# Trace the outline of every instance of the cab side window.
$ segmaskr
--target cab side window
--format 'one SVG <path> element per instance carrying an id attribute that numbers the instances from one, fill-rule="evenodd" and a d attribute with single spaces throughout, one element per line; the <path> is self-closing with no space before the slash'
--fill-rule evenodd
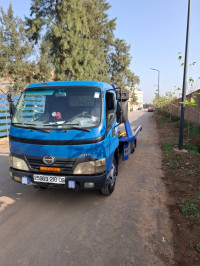
<path id="1" fill-rule="evenodd" d="M 106 123 L 107 129 L 111 126 L 114 121 L 115 115 L 115 98 L 113 93 L 109 92 L 107 92 L 106 95 Z"/>

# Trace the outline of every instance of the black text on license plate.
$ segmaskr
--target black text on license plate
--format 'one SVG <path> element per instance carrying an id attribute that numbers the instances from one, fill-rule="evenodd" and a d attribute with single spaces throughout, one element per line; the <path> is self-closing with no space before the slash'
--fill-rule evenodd
<path id="1" fill-rule="evenodd" d="M 38 175 L 34 175 L 33 177 L 35 182 L 51 183 L 60 184 L 65 184 L 65 177 L 57 176 L 52 176 Z"/>

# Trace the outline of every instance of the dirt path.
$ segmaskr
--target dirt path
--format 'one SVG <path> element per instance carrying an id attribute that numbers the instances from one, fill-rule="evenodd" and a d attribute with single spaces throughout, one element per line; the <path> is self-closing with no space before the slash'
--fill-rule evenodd
<path id="1" fill-rule="evenodd" d="M 150 113 L 139 111 L 130 115 L 130 122 L 135 121 L 134 125 L 143 124 L 143 130 L 138 138 L 138 145 L 130 160 L 120 163 L 119 174 L 114 193 L 109 197 L 103 197 L 96 191 L 73 193 L 75 192 L 49 189 L 43 190 L 38 190 L 15 183 L 8 176 L 8 160 L 5 148 L 1 149 L 0 158 L 0 207 L 0 243 L 2 243 L 0 253 L 0 265 L 103 265 L 173 265 L 173 252 L 169 243 L 171 239 L 169 217 L 165 206 L 166 192 L 161 179 L 162 174 L 161 165 L 161 152 L 158 142 L 158 137 L 155 125 Z"/>
<path id="2" fill-rule="evenodd" d="M 159 138 L 155 123 L 152 118 L 152 114 L 147 113 L 137 119 L 143 124 L 143 131 L 138 140 L 138 145 L 139 147 L 136 151 L 134 159 L 134 174 L 135 180 L 134 191 L 137 201 L 139 217 L 138 224 L 140 235 L 144 241 L 144 246 L 152 254 L 152 265 L 173 265 L 173 251 L 170 245 L 173 237 L 171 233 L 171 226 L 168 211 L 168 209 L 165 204 L 168 200 L 167 196 L 167 192 L 161 178 L 163 176 L 162 165 L 162 153 L 159 144 Z M 156 254 L 160 259 L 160 261 L 154 261 L 153 254 Z M 127 161 L 128 167 L 133 163 L 128 161 Z"/>

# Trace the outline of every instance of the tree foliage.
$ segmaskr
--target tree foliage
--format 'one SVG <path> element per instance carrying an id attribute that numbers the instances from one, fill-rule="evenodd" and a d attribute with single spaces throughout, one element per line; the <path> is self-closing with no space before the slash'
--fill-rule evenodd
<path id="1" fill-rule="evenodd" d="M 45 38 L 50 42 L 50 54 L 55 71 L 55 80 L 62 80 L 93 79 L 101 79 L 105 74 L 106 69 L 104 63 L 106 60 L 106 51 L 109 43 L 112 39 L 112 36 L 110 36 L 115 26 L 114 20 L 109 21 L 107 15 L 103 12 L 110 7 L 103 0 L 94 2 L 93 0 L 79 1 L 81 0 L 32 0 L 31 13 L 31 18 L 27 18 L 28 27 L 28 31 L 31 35 L 31 39 L 37 43 L 40 39 L 44 30 L 45 32 Z"/>
<path id="2" fill-rule="evenodd" d="M 45 76 L 45 80 L 47 77 L 46 73 L 48 64 L 43 60 L 45 54 L 42 50 L 42 55 L 39 59 L 39 65 L 37 65 L 35 61 L 31 60 L 33 57 L 34 50 L 33 45 L 30 41 L 26 33 L 25 26 L 25 22 L 17 16 L 15 18 L 12 8 L 11 3 L 6 13 L 1 7 L 0 16 L 0 76 L 10 80 L 11 84 L 11 89 L 16 91 L 20 91 L 24 89 L 29 83 L 35 82 L 43 80 L 41 76 Z M 46 43 L 44 47 L 44 51 L 46 48 Z"/>
<path id="3" fill-rule="evenodd" d="M 125 41 L 120 39 L 116 39 L 113 46 L 113 50 L 110 54 L 110 66 L 111 82 L 114 83 L 123 88 L 126 86 L 131 87 L 135 86 L 134 85 L 139 83 L 139 77 L 135 76 L 131 71 L 129 67 L 131 61 L 131 57 L 129 52 L 130 50 L 130 46 L 126 44 L 126 42 Z"/>
<path id="4" fill-rule="evenodd" d="M 31 55 L 33 50 L 31 44 L 26 36 L 25 31 L 25 25 L 23 21 L 19 18 L 14 16 L 11 3 L 6 14 L 1 7 L 0 16 L 0 72 L 2 77 L 11 78 L 13 81 L 13 87 L 16 91 L 26 86 L 26 84 L 31 82 L 33 77 L 35 73 L 35 66 L 34 62 L 28 61 Z"/>
<path id="5" fill-rule="evenodd" d="M 135 92 L 134 90 L 131 96 L 131 103 L 136 105 L 138 102 L 138 98 Z"/>
<path id="6" fill-rule="evenodd" d="M 45 35 L 45 39 L 49 42 L 50 46 L 49 54 L 54 67 L 56 80 L 97 80 L 116 83 L 122 87 L 139 82 L 139 78 L 132 73 L 129 68 L 131 58 L 129 53 L 130 47 L 122 40 L 114 39 L 114 31 L 116 24 L 116 19 L 109 19 L 107 12 L 111 6 L 104 0 L 32 0 L 31 11 L 30 16 L 27 20 L 27 28 L 32 40 L 37 44 L 40 40 L 42 35 Z"/>
<path id="7" fill-rule="evenodd" d="M 50 45 L 48 41 L 47 42 L 43 36 L 41 43 L 40 50 L 40 55 L 38 61 L 38 67 L 39 71 L 37 77 L 38 81 L 43 82 L 47 81 L 51 78 L 51 74 L 52 66 L 49 54 Z"/>
<path id="8" fill-rule="evenodd" d="M 11 3 L 6 14 L 1 8 L 0 17 L 0 66 L 1 76 L 8 77 L 12 80 L 14 90 L 22 89 L 29 83 L 36 82 L 49 81 L 51 70 L 54 70 L 54 80 L 94 80 L 114 83 L 122 88 L 139 83 L 139 79 L 129 68 L 131 60 L 130 51 L 130 46 L 123 40 L 115 39 L 114 32 L 116 25 L 116 19 L 109 19 L 107 12 L 110 6 L 107 0 L 31 0 L 30 17 L 26 18 L 26 23 L 21 19 L 14 16 Z M 41 52 L 38 58 L 36 55 L 36 50 Z"/>

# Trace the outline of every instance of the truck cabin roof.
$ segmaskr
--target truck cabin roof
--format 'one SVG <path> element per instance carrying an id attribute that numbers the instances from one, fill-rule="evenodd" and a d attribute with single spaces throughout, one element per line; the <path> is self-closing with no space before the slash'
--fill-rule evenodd
<path id="1" fill-rule="evenodd" d="M 75 86 L 86 86 L 84 87 L 90 86 L 99 87 L 102 91 L 111 90 L 112 90 L 114 85 L 111 85 L 107 83 L 95 81 L 52 81 L 54 82 L 49 82 L 35 83 L 31 84 L 26 87 L 26 89 L 33 88 L 49 87 L 53 87 L 58 86 L 56 87 Z"/>

